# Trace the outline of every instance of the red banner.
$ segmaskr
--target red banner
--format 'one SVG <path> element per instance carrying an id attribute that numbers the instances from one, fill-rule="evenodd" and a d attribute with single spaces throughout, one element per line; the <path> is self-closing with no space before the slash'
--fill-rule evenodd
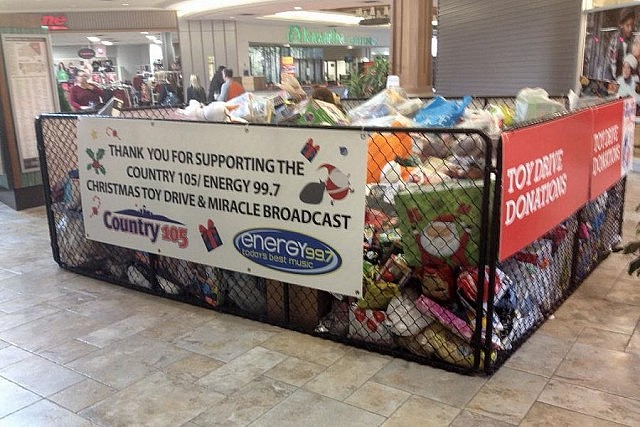
<path id="1" fill-rule="evenodd" d="M 499 259 L 503 260 L 546 233 L 572 214 L 589 200 L 589 182 L 592 140 L 593 113 L 590 109 L 547 122 L 503 133 L 501 212 Z"/>
<path id="2" fill-rule="evenodd" d="M 593 107 L 594 118 L 591 174 L 591 187 L 590 198 L 593 200 L 621 179 L 630 169 L 632 162 L 635 125 L 635 102 L 633 98 L 629 98 L 602 106 Z"/>

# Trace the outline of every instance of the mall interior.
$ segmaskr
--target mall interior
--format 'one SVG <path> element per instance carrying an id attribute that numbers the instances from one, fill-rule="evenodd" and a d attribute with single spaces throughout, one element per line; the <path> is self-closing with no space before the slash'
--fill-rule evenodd
<path id="1" fill-rule="evenodd" d="M 5 235 L 0 241 L 0 426 L 572 426 L 640 426 L 640 278 L 629 270 L 635 256 L 616 251 L 636 238 L 640 216 L 640 141 L 635 130 L 639 109 L 640 8 L 635 1 L 613 0 L 528 1 L 418 0 L 249 0 L 241 1 L 91 0 L 0 1 L 0 221 Z M 233 79 L 244 87 L 246 104 L 203 102 L 189 111 L 187 90 L 196 76 L 206 93 L 218 68 L 233 69 Z M 82 73 L 112 99 L 103 109 L 75 108 L 68 101 Z M 457 211 L 436 212 L 419 236 L 421 193 L 429 185 L 441 205 L 454 193 Z M 438 248 L 446 261 L 435 261 L 425 242 L 429 225 L 462 235 Z M 513 194 L 530 187 L 526 180 L 550 180 L 543 198 L 523 209 Z M 358 81 L 382 63 L 387 67 L 378 93 L 357 92 Z M 424 110 L 437 104 L 447 112 L 419 120 Z M 330 90 L 331 102 L 315 101 L 319 88 Z M 298 246 L 312 250 L 308 258 L 294 256 Z M 177 94 L 175 104 L 166 103 L 165 90 Z M 453 123 L 439 121 L 459 108 Z M 269 119 L 255 119 L 270 107 Z M 412 261 L 409 248 L 420 250 Z"/>

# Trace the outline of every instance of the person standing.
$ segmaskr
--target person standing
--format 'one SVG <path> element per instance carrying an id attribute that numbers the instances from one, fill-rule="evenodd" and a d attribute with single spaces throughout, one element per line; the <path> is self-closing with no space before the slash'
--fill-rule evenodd
<path id="1" fill-rule="evenodd" d="M 212 79 L 210 83 L 208 95 L 207 100 L 208 103 L 215 101 L 220 93 L 222 85 L 224 84 L 224 80 L 222 72 L 225 68 L 225 66 L 219 66 Z"/>
<path id="2" fill-rule="evenodd" d="M 632 8 L 626 8 L 621 11 L 619 22 L 619 28 L 611 37 L 608 47 L 607 55 L 609 68 L 605 72 L 605 80 L 615 80 L 622 74 L 623 58 L 628 54 L 632 53 L 633 32 L 635 28 L 635 10 Z"/>
<path id="3" fill-rule="evenodd" d="M 229 68 L 225 68 L 223 71 L 224 84 L 222 85 L 220 95 L 215 99 L 218 101 L 227 101 L 236 97 L 244 93 L 245 91 L 241 84 L 233 80 L 233 70 Z"/>
<path id="4" fill-rule="evenodd" d="M 187 105 L 192 98 L 202 104 L 206 103 L 206 95 L 205 90 L 200 83 L 197 75 L 191 73 L 190 80 L 190 85 L 187 91 Z"/>
<path id="5" fill-rule="evenodd" d="M 76 84 L 69 90 L 69 102 L 73 109 L 77 111 L 88 110 L 93 110 L 102 103 L 105 96 L 105 94 L 103 90 L 89 81 L 89 75 L 83 70 L 79 70 L 76 76 Z"/>

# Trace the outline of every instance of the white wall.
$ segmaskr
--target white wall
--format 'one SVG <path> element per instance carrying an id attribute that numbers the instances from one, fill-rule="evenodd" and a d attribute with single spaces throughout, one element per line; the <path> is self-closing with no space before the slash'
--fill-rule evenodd
<path id="1" fill-rule="evenodd" d="M 143 44 L 139 45 L 123 45 L 117 46 L 117 51 L 115 61 L 116 65 L 120 67 L 122 75 L 122 80 L 131 80 L 136 73 L 136 67 L 139 65 L 150 64 L 149 45 L 147 44 Z"/>

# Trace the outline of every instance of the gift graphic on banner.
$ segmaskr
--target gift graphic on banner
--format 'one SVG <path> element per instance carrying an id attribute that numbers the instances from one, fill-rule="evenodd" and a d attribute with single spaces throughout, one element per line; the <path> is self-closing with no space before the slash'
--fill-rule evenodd
<path id="1" fill-rule="evenodd" d="M 313 139 L 309 138 L 304 145 L 301 151 L 301 154 L 310 162 L 312 162 L 318 153 L 319 149 L 320 151 L 320 146 L 314 143 Z"/>
<path id="2" fill-rule="evenodd" d="M 200 224 L 199 229 L 205 246 L 208 252 L 210 252 L 223 244 L 217 229 L 211 219 L 208 219 L 206 227 Z"/>

